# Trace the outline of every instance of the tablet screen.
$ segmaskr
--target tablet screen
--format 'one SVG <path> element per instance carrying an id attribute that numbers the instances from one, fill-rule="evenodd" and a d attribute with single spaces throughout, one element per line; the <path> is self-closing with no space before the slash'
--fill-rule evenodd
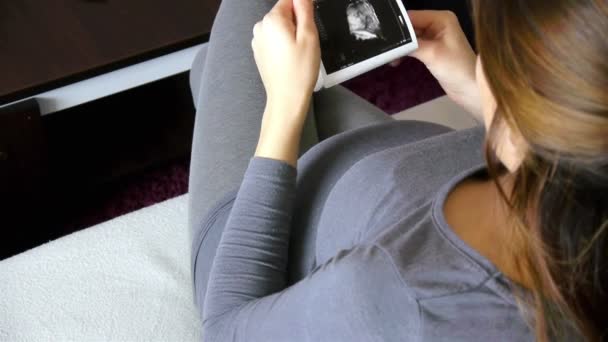
<path id="1" fill-rule="evenodd" d="M 315 19 L 319 33 L 322 61 L 328 75 L 345 68 L 403 45 L 410 43 L 412 39 L 402 14 L 396 2 L 402 0 L 314 0 L 315 14 Z"/>

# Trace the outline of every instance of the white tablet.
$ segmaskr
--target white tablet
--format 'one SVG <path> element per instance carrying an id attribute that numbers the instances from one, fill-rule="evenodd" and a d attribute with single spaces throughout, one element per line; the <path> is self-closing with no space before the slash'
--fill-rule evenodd
<path id="1" fill-rule="evenodd" d="M 401 0 L 314 0 L 315 18 L 319 34 L 321 50 L 321 65 L 315 91 L 336 85 L 413 52 L 418 46 L 415 33 Z"/>

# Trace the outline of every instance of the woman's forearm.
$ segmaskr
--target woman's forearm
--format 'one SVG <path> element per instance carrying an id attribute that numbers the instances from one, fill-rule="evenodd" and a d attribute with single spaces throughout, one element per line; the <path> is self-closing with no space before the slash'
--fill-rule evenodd
<path id="1" fill-rule="evenodd" d="M 265 110 L 262 122 L 259 141 L 255 153 L 255 157 L 261 157 L 283 161 L 295 167 L 297 163 L 301 135 L 310 100 L 300 101 L 301 104 L 293 103 L 283 105 L 269 102 Z"/>

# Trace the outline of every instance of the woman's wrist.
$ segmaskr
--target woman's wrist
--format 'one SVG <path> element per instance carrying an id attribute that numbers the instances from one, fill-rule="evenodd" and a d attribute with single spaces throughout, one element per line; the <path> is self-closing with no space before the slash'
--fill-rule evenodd
<path id="1" fill-rule="evenodd" d="M 295 167 L 297 162 L 300 140 L 303 127 L 308 111 L 308 103 L 294 104 L 289 105 L 278 102 L 270 102 L 269 100 L 265 109 L 257 147 L 255 152 L 255 156 L 268 158 L 283 161 Z"/>
<path id="2" fill-rule="evenodd" d="M 297 163 L 299 147 L 299 141 L 289 137 L 281 137 L 277 135 L 261 135 L 256 148 L 255 155 L 257 157 L 262 157 L 282 161 L 287 163 L 290 165 L 295 167 Z"/>
<path id="3" fill-rule="evenodd" d="M 309 93 L 302 91 L 291 90 L 282 94 L 277 94 L 271 93 L 267 95 L 267 99 L 265 107 L 265 113 L 269 111 L 276 112 L 286 118 L 291 117 L 298 117 L 306 114 L 307 113 L 312 96 L 312 91 Z"/>

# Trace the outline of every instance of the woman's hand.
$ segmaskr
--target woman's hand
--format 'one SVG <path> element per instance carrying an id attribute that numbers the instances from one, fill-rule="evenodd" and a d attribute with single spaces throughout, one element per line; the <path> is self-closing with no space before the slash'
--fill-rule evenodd
<path id="1" fill-rule="evenodd" d="M 267 101 L 262 123 L 262 127 L 256 155 L 286 161 L 294 165 L 297 158 L 299 142 L 302 128 L 310 102 L 311 95 L 318 77 L 320 62 L 320 49 L 318 35 L 314 17 L 312 0 L 279 0 L 264 18 L 254 26 L 252 45 L 255 60 L 266 91 Z"/>
<path id="2" fill-rule="evenodd" d="M 448 96 L 476 117 L 481 120 L 482 116 L 481 109 L 481 100 L 475 76 L 476 62 L 476 55 L 470 46 L 455 14 L 449 11 L 407 11 L 418 37 L 419 49 L 410 55 L 423 62 L 438 81 Z M 396 61 L 390 64 L 394 66 L 400 62 Z"/>

